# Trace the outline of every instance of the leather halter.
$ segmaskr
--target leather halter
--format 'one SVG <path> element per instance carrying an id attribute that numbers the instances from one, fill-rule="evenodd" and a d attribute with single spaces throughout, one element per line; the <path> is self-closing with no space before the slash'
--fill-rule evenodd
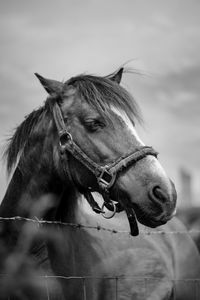
<path id="1" fill-rule="evenodd" d="M 158 153 L 151 147 L 147 146 L 142 146 L 135 149 L 131 152 L 125 154 L 120 157 L 113 162 L 106 165 L 102 166 L 93 161 L 74 141 L 72 135 L 68 132 L 63 116 L 61 109 L 56 101 L 53 108 L 53 114 L 56 126 L 58 131 L 59 137 L 59 142 L 60 152 L 63 156 L 63 154 L 69 153 L 76 159 L 84 165 L 87 169 L 93 173 L 96 179 L 101 193 L 105 201 L 103 206 L 106 206 L 109 210 L 117 212 L 124 210 L 119 203 L 115 204 L 110 198 L 109 195 L 109 191 L 114 184 L 116 180 L 116 176 L 125 169 L 134 164 L 148 155 L 152 155 L 156 157 Z M 81 191 L 85 196 L 92 208 L 96 213 L 103 213 L 102 209 L 99 206 L 94 199 L 91 193 L 93 191 L 91 187 L 87 187 L 84 191 Z M 67 164 L 67 158 L 65 155 L 63 158 L 65 164 Z M 67 166 L 66 171 L 70 174 L 67 174 L 71 177 L 70 171 Z M 116 205 L 116 207 L 113 206 Z"/>

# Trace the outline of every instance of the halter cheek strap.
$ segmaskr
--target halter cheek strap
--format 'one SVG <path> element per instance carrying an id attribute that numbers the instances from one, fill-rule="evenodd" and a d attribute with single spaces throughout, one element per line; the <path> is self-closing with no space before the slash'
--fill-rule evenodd
<path id="1" fill-rule="evenodd" d="M 53 114 L 56 126 L 58 131 L 59 137 L 59 142 L 60 152 L 65 166 L 67 164 L 67 160 L 66 153 L 70 153 L 73 157 L 83 164 L 88 170 L 92 172 L 95 177 L 98 184 L 99 190 L 103 197 L 105 202 L 105 206 L 109 209 L 119 211 L 123 210 L 120 204 L 117 204 L 116 208 L 113 207 L 113 203 L 109 196 L 109 192 L 111 188 L 115 183 L 117 175 L 125 169 L 134 164 L 148 155 L 152 155 L 156 157 L 158 153 L 151 147 L 147 146 L 142 146 L 135 149 L 123 155 L 113 162 L 103 166 L 99 165 L 95 162 L 75 143 L 71 134 L 69 133 L 65 124 L 61 110 L 58 104 L 56 102 L 53 108 Z M 98 205 L 92 196 L 90 187 L 86 187 L 83 193 L 86 197 L 89 203 L 92 207 L 94 211 L 98 213 L 102 212 L 102 209 Z M 69 167 L 65 167 L 66 171 L 70 173 Z M 71 174 L 68 175 L 72 178 Z"/>

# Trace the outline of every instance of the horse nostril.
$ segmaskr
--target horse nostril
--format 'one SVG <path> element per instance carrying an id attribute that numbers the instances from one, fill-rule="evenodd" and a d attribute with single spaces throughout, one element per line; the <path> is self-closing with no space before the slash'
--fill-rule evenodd
<path id="1" fill-rule="evenodd" d="M 149 197 L 152 201 L 159 202 L 157 201 L 164 203 L 168 201 L 169 199 L 168 194 L 164 191 L 163 190 L 163 189 L 158 186 L 155 186 L 151 188 L 149 192 Z"/>

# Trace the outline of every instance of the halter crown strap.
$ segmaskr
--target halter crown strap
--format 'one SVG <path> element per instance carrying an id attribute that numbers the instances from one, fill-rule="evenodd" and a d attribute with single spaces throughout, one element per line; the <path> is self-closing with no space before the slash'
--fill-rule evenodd
<path id="1" fill-rule="evenodd" d="M 56 102 L 53 108 L 53 114 L 56 126 L 58 131 L 59 137 L 59 141 L 60 149 L 61 153 L 69 152 L 70 154 L 80 162 L 89 170 L 94 174 L 97 180 L 100 190 L 104 197 L 105 201 L 109 200 L 108 193 L 109 195 L 109 189 L 114 185 L 116 178 L 117 174 L 122 171 L 129 166 L 144 158 L 145 156 L 150 155 L 157 157 L 158 153 L 151 147 L 147 146 L 142 146 L 120 157 L 119 159 L 104 166 L 100 166 L 95 162 L 85 153 L 83 151 L 74 141 L 71 134 L 67 130 L 60 107 Z M 91 198 L 90 201 L 92 203 Z"/>
<path id="2" fill-rule="evenodd" d="M 57 102 L 54 104 L 53 111 L 54 121 L 55 121 L 59 136 L 60 136 L 65 132 L 67 132 L 65 123 L 63 117 L 61 110 Z"/>
<path id="3" fill-rule="evenodd" d="M 61 110 L 58 104 L 56 102 L 55 105 L 53 109 L 53 114 L 56 126 L 58 131 L 59 137 L 59 142 L 61 154 L 67 151 L 70 153 L 79 161 L 91 171 L 96 177 L 99 183 L 102 182 L 102 183 L 107 182 L 108 179 L 111 183 L 111 176 L 114 180 L 114 173 L 113 175 L 106 170 L 108 166 L 100 166 L 87 156 L 87 154 L 83 152 L 81 148 L 74 142 L 72 137 L 70 133 L 68 132 L 64 121 L 63 118 Z"/>

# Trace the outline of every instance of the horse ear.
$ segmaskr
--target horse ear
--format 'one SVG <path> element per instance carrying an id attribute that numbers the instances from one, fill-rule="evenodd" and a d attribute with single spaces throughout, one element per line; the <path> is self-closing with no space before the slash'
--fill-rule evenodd
<path id="1" fill-rule="evenodd" d="M 118 72 L 116 73 L 111 77 L 109 79 L 118 83 L 119 84 L 120 84 L 122 77 L 122 73 L 123 75 L 124 68 L 120 68 Z"/>
<path id="2" fill-rule="evenodd" d="M 47 92 L 51 95 L 60 94 L 62 90 L 63 86 L 63 83 L 55 80 L 47 79 L 43 77 L 37 73 L 34 73 L 37 78 L 38 78 L 40 82 Z"/>

